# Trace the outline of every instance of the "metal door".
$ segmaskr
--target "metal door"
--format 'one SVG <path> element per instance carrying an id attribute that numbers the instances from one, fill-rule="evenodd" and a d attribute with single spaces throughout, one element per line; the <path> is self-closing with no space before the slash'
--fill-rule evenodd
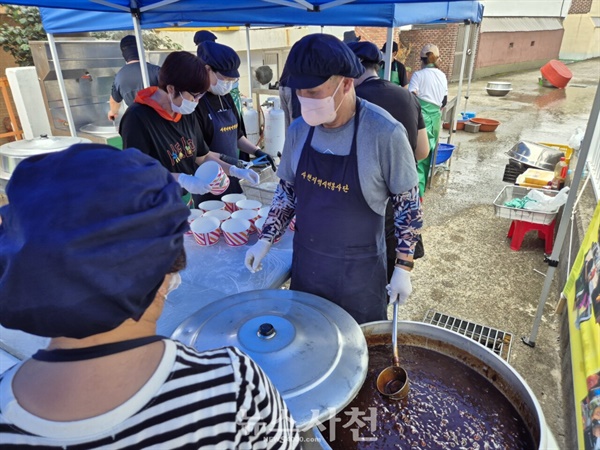
<path id="1" fill-rule="evenodd" d="M 460 71 L 463 55 L 463 50 L 465 29 L 465 25 L 461 24 L 459 27 L 456 43 L 452 73 L 450 79 L 451 82 L 458 82 L 460 75 Z M 471 59 L 475 57 L 476 52 L 478 32 L 480 27 L 477 27 L 476 24 L 472 24 L 470 28 L 470 35 L 468 43 L 467 59 L 465 67 L 465 71 L 463 77 L 464 80 L 468 79 L 468 71 L 471 64 Z"/>

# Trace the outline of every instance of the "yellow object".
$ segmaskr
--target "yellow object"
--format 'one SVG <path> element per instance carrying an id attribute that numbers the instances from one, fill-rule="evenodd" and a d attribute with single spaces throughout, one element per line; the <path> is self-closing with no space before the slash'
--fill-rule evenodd
<path id="1" fill-rule="evenodd" d="M 553 143 L 540 142 L 537 144 L 539 144 L 551 147 L 555 147 L 562 151 L 565 155 L 565 160 L 567 164 L 570 164 L 570 160 L 573 153 L 573 148 L 570 148 L 572 147 L 566 145 Z"/>
<path id="2" fill-rule="evenodd" d="M 538 188 L 547 186 L 551 183 L 554 176 L 554 172 L 539 169 L 535 169 L 529 168 L 522 174 L 517 177 L 516 184 L 520 186 L 527 187 L 531 187 Z"/>

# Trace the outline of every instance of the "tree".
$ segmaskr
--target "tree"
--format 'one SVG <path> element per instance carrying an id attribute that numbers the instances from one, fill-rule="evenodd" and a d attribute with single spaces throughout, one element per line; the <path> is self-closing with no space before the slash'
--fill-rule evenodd
<path id="1" fill-rule="evenodd" d="M 165 50 L 169 49 L 176 50 L 182 50 L 182 46 L 179 44 L 174 42 L 167 36 L 162 37 L 152 30 L 142 30 L 142 36 L 145 50 Z M 132 31 L 111 31 L 107 32 L 97 32 L 89 33 L 96 39 L 120 40 L 127 35 L 132 34 Z"/>
<path id="2" fill-rule="evenodd" d="M 39 11 L 37 7 L 27 7 L 4 5 L 7 15 L 11 20 L 0 25 L 0 46 L 2 46 L 3 50 L 11 54 L 19 66 L 33 66 L 33 60 L 29 45 L 29 41 L 46 40 L 46 33 L 43 28 Z"/>

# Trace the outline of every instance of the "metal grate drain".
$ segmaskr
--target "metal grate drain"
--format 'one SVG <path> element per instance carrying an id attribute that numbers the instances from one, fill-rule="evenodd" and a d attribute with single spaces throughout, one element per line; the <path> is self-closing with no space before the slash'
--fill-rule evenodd
<path id="1" fill-rule="evenodd" d="M 483 345 L 508 362 L 509 359 L 513 335 L 510 333 L 451 316 L 431 310 L 428 310 L 422 322 L 441 327 L 456 332 L 477 342 Z"/>

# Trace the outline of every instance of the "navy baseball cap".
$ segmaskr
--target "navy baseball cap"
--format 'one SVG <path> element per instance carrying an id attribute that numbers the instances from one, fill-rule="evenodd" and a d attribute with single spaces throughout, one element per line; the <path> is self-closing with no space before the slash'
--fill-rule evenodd
<path id="1" fill-rule="evenodd" d="M 206 41 L 216 41 L 217 39 L 216 35 L 215 35 L 211 32 L 207 30 L 203 30 L 196 32 L 193 39 L 195 44 L 198 45 Z"/>
<path id="2" fill-rule="evenodd" d="M 309 89 L 321 85 L 332 76 L 337 75 L 350 78 L 359 78 L 365 70 L 360 61 L 348 46 L 336 37 L 328 34 L 312 34 L 304 37 L 294 44 L 286 61 L 286 67 L 289 74 L 287 86 L 293 89 Z"/>
<path id="3" fill-rule="evenodd" d="M 102 144 L 77 144 L 63 151 L 26 158 L 16 167 L 5 189 L 10 203 L 0 208 L 0 325 L 45 337 L 83 338 L 112 330 L 128 319 L 138 320 L 152 302 L 166 275 L 183 252 L 183 234 L 188 230 L 187 219 L 189 211 L 181 200 L 181 188 L 170 173 L 155 159 L 134 148 L 120 150 Z"/>
<path id="4" fill-rule="evenodd" d="M 211 41 L 203 41 L 197 48 L 197 56 L 203 60 L 207 64 L 215 71 L 220 73 L 226 77 L 233 78 L 239 78 L 240 75 L 238 70 L 241 62 L 239 56 L 231 47 Z"/>
<path id="5" fill-rule="evenodd" d="M 374 63 L 378 63 L 383 60 L 383 56 L 381 52 L 374 43 L 370 42 L 352 42 L 347 44 L 348 46 L 359 59 L 363 62 Z"/>

